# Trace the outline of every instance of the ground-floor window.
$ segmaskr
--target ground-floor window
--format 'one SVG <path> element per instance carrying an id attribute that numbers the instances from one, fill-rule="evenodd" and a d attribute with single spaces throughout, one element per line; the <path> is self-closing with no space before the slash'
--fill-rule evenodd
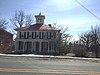
<path id="1" fill-rule="evenodd" d="M 49 50 L 54 50 L 55 48 L 55 43 L 53 42 L 49 42 Z"/>
<path id="2" fill-rule="evenodd" d="M 23 48 L 23 43 L 24 42 L 20 41 L 19 40 L 18 45 L 19 50 L 22 50 Z"/>
<path id="3" fill-rule="evenodd" d="M 39 42 L 35 42 L 35 48 L 36 50 L 34 51 L 39 52 L 39 47 L 40 49 Z"/>
<path id="4" fill-rule="evenodd" d="M 42 51 L 47 51 L 48 49 L 48 42 L 42 42 L 41 45 L 42 50 L 41 48 Z"/>

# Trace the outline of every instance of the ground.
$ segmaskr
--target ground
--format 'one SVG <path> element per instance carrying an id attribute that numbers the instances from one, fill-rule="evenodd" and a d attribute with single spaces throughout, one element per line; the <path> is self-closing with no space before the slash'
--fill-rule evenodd
<path id="1" fill-rule="evenodd" d="M 28 57 L 22 56 L 24 57 L 18 56 L 0 56 L 0 75 L 100 75 L 100 63 L 99 63 L 92 61 L 84 60 L 68 59 L 64 59 L 52 58 L 44 57 L 46 58 L 42 57 Z"/>

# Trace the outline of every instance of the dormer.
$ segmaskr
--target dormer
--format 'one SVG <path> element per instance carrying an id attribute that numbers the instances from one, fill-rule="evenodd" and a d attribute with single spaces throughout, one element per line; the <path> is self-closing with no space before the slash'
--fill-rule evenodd
<path id="1" fill-rule="evenodd" d="M 44 22 L 45 16 L 40 14 L 42 13 L 40 11 L 39 15 L 35 15 L 36 20 L 36 24 L 44 24 Z"/>

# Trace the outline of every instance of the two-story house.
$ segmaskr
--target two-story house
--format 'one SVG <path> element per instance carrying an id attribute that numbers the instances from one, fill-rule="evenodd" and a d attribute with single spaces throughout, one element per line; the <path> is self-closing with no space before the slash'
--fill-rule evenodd
<path id="1" fill-rule="evenodd" d="M 17 36 L 15 40 L 15 52 L 22 53 L 39 53 L 43 54 L 56 53 L 54 52 L 59 53 L 59 45 L 58 41 L 60 41 L 60 30 L 54 27 L 53 28 L 51 24 L 46 25 L 45 23 L 44 25 L 44 22 L 45 16 L 40 13 L 39 15 L 35 15 L 36 21 L 36 23 L 32 25 L 27 26 L 15 29 L 17 32 Z"/>

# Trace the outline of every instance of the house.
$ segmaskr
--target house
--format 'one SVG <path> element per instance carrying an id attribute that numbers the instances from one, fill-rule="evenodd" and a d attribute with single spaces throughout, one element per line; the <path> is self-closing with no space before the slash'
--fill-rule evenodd
<path id="1" fill-rule="evenodd" d="M 40 12 L 39 15 L 35 15 L 36 21 L 36 23 L 32 25 L 27 26 L 15 29 L 17 32 L 17 36 L 15 40 L 15 52 L 20 53 L 32 53 L 36 54 L 34 53 L 38 54 L 36 53 L 43 54 L 48 54 L 55 53 L 59 53 L 60 45 L 59 40 L 60 42 L 60 30 L 54 27 L 50 24 L 47 25 L 45 24 L 44 23 L 45 16 L 43 14 L 42 16 Z"/>
<path id="2" fill-rule="evenodd" d="M 6 53 L 11 51 L 13 44 L 13 34 L 12 34 L 9 32 L 8 32 L 5 30 L 1 28 L 0 29 L 0 53 Z"/>

